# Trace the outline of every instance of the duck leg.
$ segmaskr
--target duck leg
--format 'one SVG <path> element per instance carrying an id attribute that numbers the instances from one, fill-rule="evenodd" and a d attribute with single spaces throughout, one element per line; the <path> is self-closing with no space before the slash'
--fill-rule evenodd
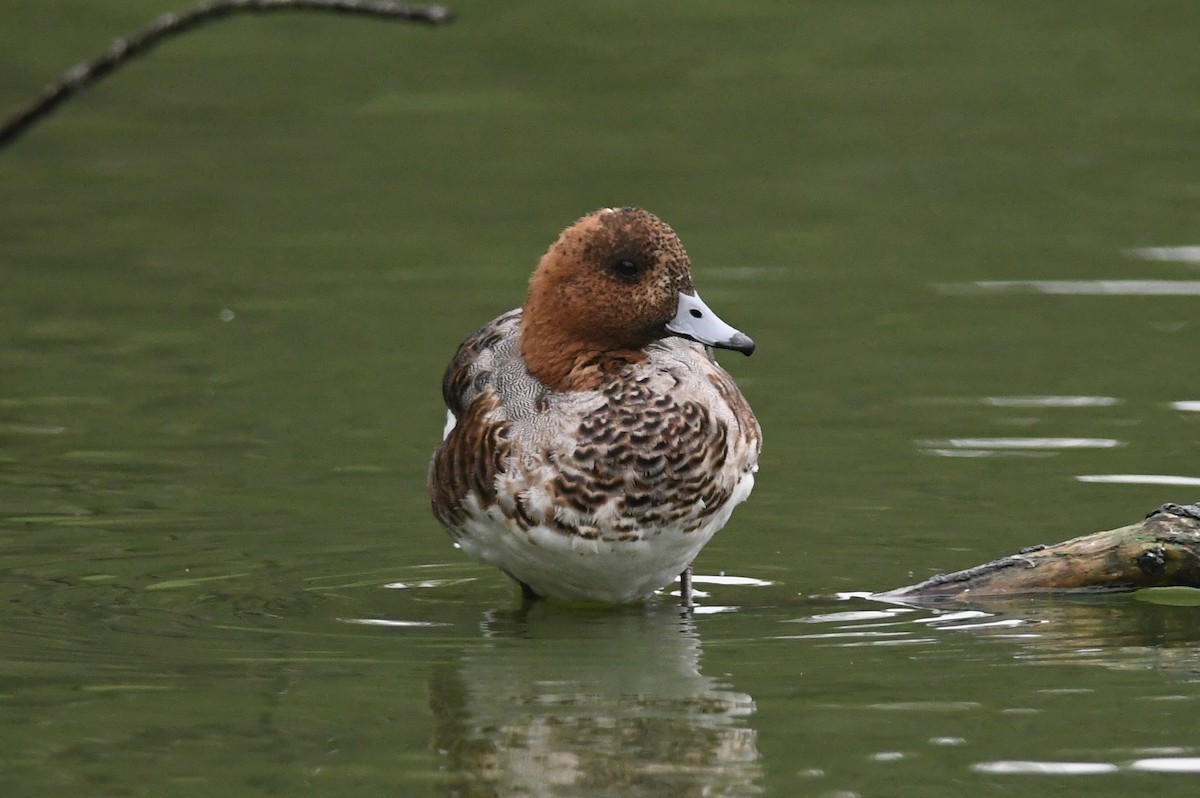
<path id="1" fill-rule="evenodd" d="M 685 609 L 689 610 L 694 608 L 692 582 L 692 578 L 693 568 L 690 562 L 683 572 L 679 575 L 681 606 Z"/>
<path id="2" fill-rule="evenodd" d="M 522 599 L 525 604 L 542 601 L 544 597 L 539 594 L 528 584 L 512 575 L 506 570 L 503 572 L 519 585 L 521 591 Z"/>
<path id="3" fill-rule="evenodd" d="M 538 602 L 543 600 L 543 597 L 537 593 L 526 583 L 516 579 L 520 587 L 523 601 L 527 603 Z"/>

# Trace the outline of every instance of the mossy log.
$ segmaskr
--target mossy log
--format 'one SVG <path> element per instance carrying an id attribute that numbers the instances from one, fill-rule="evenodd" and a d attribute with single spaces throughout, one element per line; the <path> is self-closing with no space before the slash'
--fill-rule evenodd
<path id="1" fill-rule="evenodd" d="M 1151 513 L 1140 523 L 1076 538 L 1058 544 L 1033 546 L 1007 557 L 961 571 L 939 575 L 918 584 L 878 594 L 877 598 L 911 600 L 960 598 L 1068 591 L 1122 592 L 1154 587 L 1178 586 L 1200 588 L 1200 507 L 1199 503 L 1188 505 L 1166 504 Z"/>

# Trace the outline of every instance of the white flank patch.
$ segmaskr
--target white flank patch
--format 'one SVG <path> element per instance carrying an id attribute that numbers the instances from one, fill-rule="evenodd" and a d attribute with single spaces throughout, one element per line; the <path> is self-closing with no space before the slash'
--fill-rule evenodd
<path id="1" fill-rule="evenodd" d="M 447 410 L 447 419 L 443 434 L 443 441 L 447 439 L 452 430 L 455 428 L 457 420 L 452 411 Z"/>

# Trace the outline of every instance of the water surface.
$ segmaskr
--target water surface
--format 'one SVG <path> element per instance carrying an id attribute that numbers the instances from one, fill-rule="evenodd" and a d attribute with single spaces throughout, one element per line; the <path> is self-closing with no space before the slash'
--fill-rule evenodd
<path id="1" fill-rule="evenodd" d="M 1200 469 L 1200 396 L 1195 373 L 1200 192 L 1196 170 L 1200 5 L 783 3 L 459 6 L 461 21 L 442 31 L 312 15 L 232 20 L 172 43 L 83 96 L 0 156 L 0 631 L 0 785 L 5 795 L 665 795 L 1194 795 L 1199 753 L 1200 612 L 1190 594 L 1025 600 L 931 608 L 886 605 L 856 597 L 1078 534 L 1128 524 L 1165 501 L 1195 501 Z M 758 412 L 767 441 L 756 493 L 700 557 L 701 611 L 683 618 L 668 598 L 608 614 L 519 606 L 505 577 L 461 559 L 426 509 L 424 467 L 442 429 L 440 373 L 463 335 L 518 302 L 538 254 L 577 216 L 613 203 L 646 206 L 681 233 L 707 303 L 760 344 L 754 358 L 721 356 Z M 146 0 L 0 5 L 0 106 L 23 102 L 52 76 L 166 8 Z"/>

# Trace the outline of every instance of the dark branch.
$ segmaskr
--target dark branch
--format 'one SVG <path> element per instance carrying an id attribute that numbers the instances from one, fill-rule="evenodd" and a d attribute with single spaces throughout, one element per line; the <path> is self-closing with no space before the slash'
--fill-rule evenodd
<path id="1" fill-rule="evenodd" d="M 4 148 L 69 98 L 103 78 L 135 57 L 148 51 L 165 38 L 185 32 L 200 25 L 242 12 L 264 13 L 279 11 L 307 10 L 359 15 L 435 25 L 452 21 L 453 13 L 443 6 L 417 6 L 383 0 L 211 0 L 186 10 L 164 14 L 128 38 L 117 40 L 107 52 L 98 58 L 77 65 L 62 75 L 59 80 L 48 86 L 36 100 L 12 114 L 0 127 L 0 149 Z"/>

